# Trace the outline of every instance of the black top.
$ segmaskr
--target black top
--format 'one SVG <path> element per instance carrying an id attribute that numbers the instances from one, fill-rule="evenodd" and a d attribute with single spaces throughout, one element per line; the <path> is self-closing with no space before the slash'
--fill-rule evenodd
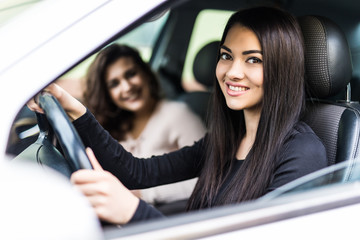
<path id="1" fill-rule="evenodd" d="M 141 189 L 175 182 L 193 178 L 198 176 L 205 160 L 205 152 L 204 139 L 195 142 L 193 146 L 185 147 L 177 151 L 159 156 L 153 156 L 147 159 L 134 157 L 121 146 L 117 140 L 113 139 L 107 131 L 103 129 L 91 113 L 88 111 L 73 123 L 83 141 L 85 146 L 92 148 L 96 157 L 103 168 L 113 174 L 129 189 Z M 293 180 L 312 172 L 327 166 L 327 161 L 325 147 L 309 126 L 302 122 L 298 122 L 293 129 L 290 136 L 281 149 L 274 174 L 273 181 L 268 188 L 267 192 L 271 191 Z M 162 216 L 162 214 L 144 201 L 141 201 L 133 217 L 130 222 L 133 222 Z M 242 160 L 235 160 L 234 169 L 240 168 Z M 225 188 L 228 181 L 225 182 L 222 188 Z"/>

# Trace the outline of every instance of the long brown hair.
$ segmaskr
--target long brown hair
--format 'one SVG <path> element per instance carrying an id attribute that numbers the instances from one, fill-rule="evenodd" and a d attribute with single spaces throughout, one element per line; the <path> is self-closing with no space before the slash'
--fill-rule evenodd
<path id="1" fill-rule="evenodd" d="M 264 194 L 272 179 L 278 157 L 278 153 L 294 125 L 299 119 L 304 108 L 304 50 L 302 34 L 297 21 L 292 15 L 279 9 L 266 7 L 257 7 L 236 12 L 229 18 L 221 40 L 220 47 L 224 42 L 230 28 L 236 24 L 246 27 L 253 31 L 259 39 L 263 52 L 263 83 L 264 93 L 261 114 L 255 141 L 248 155 L 239 170 L 229 182 L 221 196 L 217 196 L 220 188 L 231 171 L 231 163 L 236 157 L 236 153 L 246 130 L 243 111 L 235 111 L 228 108 L 221 90 L 216 81 L 211 104 L 209 110 L 209 133 L 206 139 L 206 159 L 197 184 L 189 201 L 188 209 L 196 209 L 245 201 L 257 198 Z"/>
<path id="2" fill-rule="evenodd" d="M 130 57 L 137 66 L 144 72 L 147 77 L 147 84 L 150 89 L 150 95 L 157 103 L 161 98 L 162 96 L 159 83 L 156 76 L 147 63 L 143 61 L 138 51 L 126 45 L 112 44 L 99 52 L 90 66 L 87 72 L 86 79 L 86 89 L 84 95 L 84 104 L 94 115 L 100 124 L 117 140 L 123 140 L 125 133 L 131 129 L 134 116 L 134 113 L 118 108 L 111 99 L 106 84 L 105 74 L 108 67 L 119 59 L 125 57 Z"/>

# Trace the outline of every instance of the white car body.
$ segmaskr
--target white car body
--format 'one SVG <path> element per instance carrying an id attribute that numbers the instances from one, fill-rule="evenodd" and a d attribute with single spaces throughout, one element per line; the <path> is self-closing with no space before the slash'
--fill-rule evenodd
<path id="1" fill-rule="evenodd" d="M 114 35 L 167 0 L 133 0 L 129 1 L 113 0 L 49 0 L 40 2 L 22 14 L 19 18 L 15 18 L 0 27 L 0 84 L 0 108 L 3 112 L 0 121 L 0 147 L 1 161 L 6 158 L 6 147 L 11 126 L 16 115 L 23 105 L 35 94 L 51 82 L 99 49 L 104 42 L 108 42 Z M 302 239 L 307 238 L 314 239 L 318 238 L 337 239 L 347 237 L 356 237 L 357 231 L 357 220 L 349 220 L 352 215 L 360 215 L 360 187 L 355 183 L 348 185 L 297 195 L 290 201 L 292 195 L 272 201 L 251 203 L 238 206 L 235 210 L 230 207 L 206 211 L 201 215 L 191 214 L 168 219 L 164 221 L 156 221 L 142 225 L 134 225 L 127 228 L 109 230 L 105 237 L 109 239 L 163 239 L 196 238 L 219 239 L 258 239 L 262 238 L 279 239 Z M 3 163 L 0 167 L 6 167 Z"/>

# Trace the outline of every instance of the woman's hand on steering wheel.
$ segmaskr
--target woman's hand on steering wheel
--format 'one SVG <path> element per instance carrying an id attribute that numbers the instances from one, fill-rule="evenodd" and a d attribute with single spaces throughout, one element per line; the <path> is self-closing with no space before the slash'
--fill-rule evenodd
<path id="1" fill-rule="evenodd" d="M 46 87 L 40 94 L 44 93 L 42 92 L 47 92 L 54 96 L 58 101 L 61 105 L 71 120 L 72 122 L 81 116 L 86 112 L 86 108 L 82 103 L 72 96 L 62 88 L 56 84 L 54 83 Z M 38 96 L 39 95 L 37 95 L 27 103 L 28 108 L 33 111 L 34 111 L 41 113 L 45 113 L 39 105 L 37 100 Z"/>
<path id="2" fill-rule="evenodd" d="M 71 181 L 87 198 L 93 207 L 98 217 L 101 219 L 114 224 L 125 224 L 131 219 L 135 212 L 139 203 L 139 199 L 135 196 L 113 175 L 109 172 L 104 170 L 99 163 L 91 149 L 87 147 L 86 151 L 89 159 L 94 169 L 95 170 L 82 169 L 73 173 L 71 177 Z"/>

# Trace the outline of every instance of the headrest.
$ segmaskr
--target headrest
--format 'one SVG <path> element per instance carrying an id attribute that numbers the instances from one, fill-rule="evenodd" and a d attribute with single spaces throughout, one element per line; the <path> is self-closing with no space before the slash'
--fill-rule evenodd
<path id="1" fill-rule="evenodd" d="M 346 88 L 347 84 L 350 82 L 352 74 L 352 67 L 350 51 L 344 32 L 340 28 L 340 27 L 328 18 L 317 16 L 306 16 L 298 18 L 303 33 L 305 45 L 305 57 L 306 79 L 308 90 L 313 98 L 326 98 L 335 95 Z"/>
<path id="2" fill-rule="evenodd" d="M 213 86 L 214 79 L 217 60 L 218 50 L 220 42 L 218 41 L 214 41 L 207 44 L 200 49 L 196 56 L 194 60 L 193 67 L 193 71 L 195 79 L 200 83 L 210 88 Z"/>

